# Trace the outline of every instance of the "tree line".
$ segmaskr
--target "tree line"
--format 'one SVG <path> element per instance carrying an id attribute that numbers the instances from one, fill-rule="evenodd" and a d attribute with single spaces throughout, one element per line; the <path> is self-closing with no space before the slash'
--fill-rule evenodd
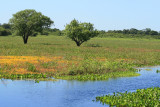
<path id="1" fill-rule="evenodd" d="M 160 32 L 153 30 L 149 29 L 151 28 L 145 28 L 147 29 L 140 30 L 133 28 L 129 29 L 119 30 L 109 30 L 108 33 L 116 33 L 129 34 L 135 34 L 148 35 L 160 35 Z"/>
<path id="2" fill-rule="evenodd" d="M 9 24 L 5 23 L 4 24 L 0 24 L 0 36 L 7 36 L 12 34 L 11 30 L 11 26 Z"/>

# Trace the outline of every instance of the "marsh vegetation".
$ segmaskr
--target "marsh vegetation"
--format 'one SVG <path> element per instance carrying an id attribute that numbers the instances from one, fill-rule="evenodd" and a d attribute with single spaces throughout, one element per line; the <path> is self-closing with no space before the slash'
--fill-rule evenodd
<path id="1" fill-rule="evenodd" d="M 1 57 L 1 63 L 0 61 L 1 69 L 0 67 L 1 74 L 8 74 L 6 73 L 13 74 L 44 74 L 48 76 L 54 76 L 60 78 L 64 77 L 66 79 L 76 79 L 81 80 L 82 78 L 85 80 L 93 78 L 93 80 L 108 79 L 108 77 L 129 76 L 133 75 L 137 75 L 135 67 L 156 65 L 160 65 L 160 60 L 158 59 L 160 56 L 160 43 L 158 39 L 128 39 L 104 38 L 94 38 L 78 47 L 74 43 L 74 42 L 64 36 L 58 36 L 51 35 L 47 36 L 30 37 L 30 40 L 28 44 L 24 46 L 22 40 L 21 42 L 21 37 L 13 36 L 1 37 L 0 47 L 1 51 L 0 53 Z M 97 44 L 102 47 L 96 47 L 89 44 Z M 113 73 L 118 74 L 117 76 L 108 76 Z"/>
<path id="2" fill-rule="evenodd" d="M 113 95 L 108 95 L 100 97 L 96 97 L 97 102 L 98 101 L 100 101 L 104 104 L 107 104 L 111 106 L 122 107 L 143 107 L 141 106 L 148 107 L 156 107 L 160 106 L 160 100 L 159 102 L 160 96 L 160 88 L 158 87 L 154 87 L 156 88 L 139 89 L 136 90 L 136 92 L 127 92 L 127 91 L 124 93 L 113 93 Z"/>

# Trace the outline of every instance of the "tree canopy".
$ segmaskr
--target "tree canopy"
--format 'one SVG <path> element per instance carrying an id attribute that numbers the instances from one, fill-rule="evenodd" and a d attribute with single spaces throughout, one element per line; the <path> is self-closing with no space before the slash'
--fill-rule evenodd
<path id="1" fill-rule="evenodd" d="M 10 19 L 9 23 L 11 24 L 13 30 L 17 32 L 18 35 L 23 37 L 24 44 L 26 44 L 28 40 L 28 37 L 32 35 L 33 33 L 38 32 L 43 32 L 41 31 L 45 28 L 49 28 L 51 25 L 51 24 L 55 23 L 48 17 L 41 14 L 43 13 L 37 12 L 35 10 L 31 9 L 28 9 L 20 11 L 15 14 L 12 15 L 14 16 Z"/>
<path id="2" fill-rule="evenodd" d="M 11 35 L 11 31 L 8 29 L 6 29 L 0 26 L 0 36 L 4 36 Z"/>
<path id="3" fill-rule="evenodd" d="M 129 34 L 135 34 L 148 35 L 159 35 L 159 32 L 157 31 L 152 30 L 149 28 L 145 28 L 147 29 L 140 30 L 133 28 L 129 29 L 119 30 L 109 30 L 108 33 L 116 33 Z"/>
<path id="4" fill-rule="evenodd" d="M 65 34 L 74 41 L 75 41 L 77 46 L 79 46 L 84 42 L 90 39 L 91 38 L 92 38 L 98 35 L 98 31 L 96 30 L 94 30 L 93 24 L 89 23 L 81 23 L 78 21 L 74 19 L 74 20 L 71 21 L 69 25 L 68 23 L 65 28 Z"/>

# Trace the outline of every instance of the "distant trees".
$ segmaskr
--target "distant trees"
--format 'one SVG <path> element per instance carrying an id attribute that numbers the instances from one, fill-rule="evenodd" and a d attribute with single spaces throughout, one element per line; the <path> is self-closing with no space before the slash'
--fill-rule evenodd
<path id="1" fill-rule="evenodd" d="M 156 31 L 152 30 L 149 28 L 144 29 L 142 30 L 138 30 L 134 28 L 131 28 L 131 29 L 117 30 L 109 30 L 108 33 L 116 33 L 129 34 L 134 34 L 147 35 L 158 35 L 160 34 Z"/>
<path id="2" fill-rule="evenodd" d="M 143 29 L 144 33 L 147 35 L 149 35 L 151 31 L 151 29 L 149 28 L 145 28 L 147 29 Z"/>
<path id="3" fill-rule="evenodd" d="M 137 34 L 138 32 L 138 30 L 134 28 L 131 28 L 129 31 L 130 34 Z"/>
<path id="4" fill-rule="evenodd" d="M 152 35 L 157 35 L 160 34 L 156 31 L 150 31 L 149 34 Z"/>
<path id="5" fill-rule="evenodd" d="M 11 35 L 11 31 L 8 29 L 6 29 L 2 27 L 0 27 L 0 36 L 6 36 Z"/>
<path id="6" fill-rule="evenodd" d="M 6 36 L 11 35 L 11 26 L 9 24 L 3 23 L 5 24 L 0 24 L 0 36 Z"/>
<path id="7" fill-rule="evenodd" d="M 60 36 L 62 35 L 62 31 L 56 28 L 46 28 L 48 29 L 44 29 L 41 34 L 42 35 L 46 35 L 50 34 Z"/>
<path id="8" fill-rule="evenodd" d="M 81 23 L 78 21 L 74 19 L 74 20 L 71 21 L 69 25 L 68 23 L 65 28 L 65 34 L 71 39 L 76 42 L 76 45 L 79 46 L 84 42 L 89 40 L 89 39 L 94 37 L 98 35 L 98 31 L 94 29 L 93 24 L 89 23 Z"/>
<path id="9" fill-rule="evenodd" d="M 48 17 L 41 14 L 43 13 L 37 12 L 35 10 L 29 9 L 24 10 L 20 11 L 15 14 L 14 13 L 12 18 L 11 18 L 9 22 L 11 25 L 13 30 L 17 32 L 20 35 L 18 36 L 22 36 L 24 43 L 25 44 L 27 44 L 28 38 L 28 37 L 32 35 L 36 32 L 42 32 L 44 28 L 48 28 L 52 25 L 51 24 L 55 23 Z"/>
<path id="10" fill-rule="evenodd" d="M 11 31 L 11 25 L 7 23 L 5 23 L 1 25 L 4 29 L 10 29 Z"/>

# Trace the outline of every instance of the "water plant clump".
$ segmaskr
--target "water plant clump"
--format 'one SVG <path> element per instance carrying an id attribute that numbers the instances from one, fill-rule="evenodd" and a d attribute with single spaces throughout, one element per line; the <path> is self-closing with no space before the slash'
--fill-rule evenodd
<path id="1" fill-rule="evenodd" d="M 131 72 L 129 71 L 127 72 L 111 72 L 104 74 L 93 74 L 79 75 L 65 76 L 56 76 L 55 78 L 63 79 L 70 80 L 74 80 L 85 81 L 92 80 L 90 81 L 103 80 L 108 80 L 110 78 L 127 77 L 137 76 L 141 75 L 135 72 Z"/>
<path id="2" fill-rule="evenodd" d="M 73 64 L 69 69 L 68 75 L 78 75 L 93 74 L 103 74 L 112 72 L 123 71 L 134 71 L 132 72 L 138 71 L 132 67 L 134 66 L 134 65 L 127 62 L 121 61 L 122 60 L 118 61 L 112 61 L 114 62 L 108 61 L 100 61 L 93 59 L 85 59 L 78 64 Z"/>
<path id="3" fill-rule="evenodd" d="M 124 93 L 113 93 L 113 95 L 108 94 L 110 95 L 100 96 L 96 97 L 96 101 L 100 101 L 101 103 L 111 105 L 109 106 L 124 107 L 159 107 L 160 105 L 160 88 L 158 87 L 154 87 L 156 88 L 139 89 L 135 91 L 137 92 L 127 92 L 127 91 Z"/>
<path id="4" fill-rule="evenodd" d="M 139 76 L 140 74 L 136 73 L 137 69 L 134 69 L 132 64 L 127 63 L 122 61 L 116 62 L 112 62 L 106 61 L 102 62 L 92 59 L 87 59 L 83 61 L 77 65 L 78 64 L 75 64 L 73 65 L 67 74 L 60 75 L 55 77 L 56 78 L 71 80 L 78 80 L 82 81 L 93 80 L 91 81 L 100 80 L 106 80 L 110 78 L 124 77 Z"/>
<path id="5" fill-rule="evenodd" d="M 0 78 L 11 79 L 36 79 L 47 78 L 47 75 L 45 74 L 2 74 L 1 72 L 0 77 Z"/>
<path id="6" fill-rule="evenodd" d="M 160 70 L 156 70 L 157 73 L 160 73 Z"/>

